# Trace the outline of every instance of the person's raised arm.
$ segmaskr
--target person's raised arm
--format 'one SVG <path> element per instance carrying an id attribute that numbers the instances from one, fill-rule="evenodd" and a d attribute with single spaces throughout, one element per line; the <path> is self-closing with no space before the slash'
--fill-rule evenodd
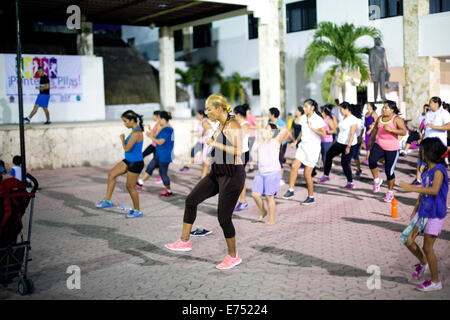
<path id="1" fill-rule="evenodd" d="M 133 132 L 127 144 L 125 141 L 125 135 L 123 134 L 120 135 L 120 137 L 122 141 L 122 145 L 125 152 L 129 152 L 132 149 L 136 142 L 138 142 L 138 139 L 142 137 L 142 133 L 140 132 Z"/>
<path id="2" fill-rule="evenodd" d="M 433 183 L 431 187 L 423 187 L 411 186 L 409 183 L 402 181 L 399 184 L 400 188 L 406 191 L 415 192 L 420 193 L 418 194 L 434 195 L 434 196 L 438 194 L 444 180 L 444 176 L 442 172 L 440 170 L 436 170 L 434 176 Z"/>
<path id="3" fill-rule="evenodd" d="M 405 125 L 404 120 L 397 116 L 394 121 L 397 128 L 398 129 L 395 129 L 389 126 L 388 124 L 384 125 L 384 129 L 389 132 L 395 134 L 395 135 L 404 136 L 407 134 L 407 130 Z"/>

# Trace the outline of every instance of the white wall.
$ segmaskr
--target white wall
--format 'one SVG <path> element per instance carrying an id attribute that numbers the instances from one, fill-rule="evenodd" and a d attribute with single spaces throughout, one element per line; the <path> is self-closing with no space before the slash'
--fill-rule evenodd
<path id="1" fill-rule="evenodd" d="M 450 12 L 444 12 L 442 13 L 432 14 L 419 17 L 419 56 L 433 56 L 437 57 L 442 56 L 450 56 Z"/>
<path id="2" fill-rule="evenodd" d="M 105 120 L 105 114 L 104 80 L 103 65 L 103 58 L 92 56 L 81 56 L 82 70 L 81 74 L 82 80 L 82 101 L 71 103 L 49 103 L 49 111 L 52 122 L 65 122 L 82 121 Z M 0 117 L 0 124 L 11 123 L 19 123 L 19 117 L 18 102 L 10 103 L 6 99 L 6 77 L 4 55 L 0 53 L 0 104 L 1 108 Z M 45 122 L 45 116 L 42 110 L 38 110 L 37 114 L 32 118 L 32 122 Z M 33 108 L 33 103 L 24 103 L 24 115 L 27 116 Z"/>

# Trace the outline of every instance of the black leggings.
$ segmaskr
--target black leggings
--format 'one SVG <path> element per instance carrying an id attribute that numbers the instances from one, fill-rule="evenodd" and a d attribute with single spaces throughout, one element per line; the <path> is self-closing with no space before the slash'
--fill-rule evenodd
<path id="1" fill-rule="evenodd" d="M 156 149 L 156 147 L 151 144 L 144 150 L 143 155 L 144 158 L 153 153 L 155 153 Z"/>
<path id="2" fill-rule="evenodd" d="M 350 164 L 352 156 L 355 151 L 358 147 L 358 144 L 351 147 L 349 154 L 345 154 L 346 149 L 347 145 L 342 144 L 338 143 L 334 143 L 328 151 L 326 155 L 326 159 L 324 171 L 324 176 L 328 176 L 331 170 L 333 158 L 341 154 L 341 163 L 343 170 L 348 182 L 352 182 L 352 173 Z"/>
<path id="3" fill-rule="evenodd" d="M 375 143 L 372 148 L 370 154 L 369 159 L 369 167 L 371 170 L 377 167 L 377 164 L 380 159 L 384 157 L 385 159 L 385 171 L 387 180 L 391 180 L 395 178 L 394 170 L 399 156 L 399 150 L 393 151 L 386 151 L 382 149 L 379 145 Z"/>
<path id="4" fill-rule="evenodd" d="M 219 223 L 223 231 L 225 238 L 229 239 L 235 237 L 235 229 L 232 222 L 232 216 L 237 202 L 244 186 L 246 176 L 244 167 L 241 165 L 237 165 L 233 176 L 218 176 L 211 171 L 208 175 L 201 180 L 190 193 L 187 197 L 185 203 L 185 210 L 183 222 L 189 224 L 193 224 L 196 218 L 198 205 L 207 199 L 216 195 L 219 194 L 218 208 L 218 217 Z"/>
<path id="5" fill-rule="evenodd" d="M 197 142 L 194 146 L 193 148 L 192 146 L 191 152 L 190 154 L 191 158 L 195 158 L 195 156 L 198 152 L 202 152 L 203 148 L 203 144 L 199 142 Z"/>
<path id="6" fill-rule="evenodd" d="M 160 176 L 165 186 L 170 186 L 170 180 L 167 173 L 168 172 L 168 168 L 170 164 L 169 162 L 161 162 L 157 159 L 154 157 L 150 162 L 147 167 L 146 172 L 147 173 L 151 176 L 154 169 L 158 167 L 159 169 Z"/>

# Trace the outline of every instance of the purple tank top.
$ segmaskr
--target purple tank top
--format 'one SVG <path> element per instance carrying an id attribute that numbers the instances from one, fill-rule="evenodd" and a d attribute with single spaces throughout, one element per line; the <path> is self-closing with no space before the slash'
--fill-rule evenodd
<path id="1" fill-rule="evenodd" d="M 370 127 L 371 125 L 374 121 L 374 119 L 372 115 L 373 111 L 369 116 L 370 117 L 365 117 L 365 125 L 366 131 L 370 130 Z"/>

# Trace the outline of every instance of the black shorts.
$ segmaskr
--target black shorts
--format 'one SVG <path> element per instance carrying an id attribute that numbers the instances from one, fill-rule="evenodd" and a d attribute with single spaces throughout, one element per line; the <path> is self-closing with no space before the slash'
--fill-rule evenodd
<path id="1" fill-rule="evenodd" d="M 245 168 L 249 161 L 250 155 L 250 151 L 248 151 L 242 154 L 242 161 L 244 165 L 244 169 Z"/>
<path id="2" fill-rule="evenodd" d="M 410 143 L 415 142 L 419 140 L 420 138 L 420 136 L 418 132 L 417 131 L 414 131 L 410 132 L 406 143 L 408 144 L 412 144 Z"/>
<path id="3" fill-rule="evenodd" d="M 144 161 L 132 162 L 129 161 L 125 159 L 123 159 L 123 161 L 127 166 L 127 171 L 138 174 L 140 174 L 144 167 Z"/>

